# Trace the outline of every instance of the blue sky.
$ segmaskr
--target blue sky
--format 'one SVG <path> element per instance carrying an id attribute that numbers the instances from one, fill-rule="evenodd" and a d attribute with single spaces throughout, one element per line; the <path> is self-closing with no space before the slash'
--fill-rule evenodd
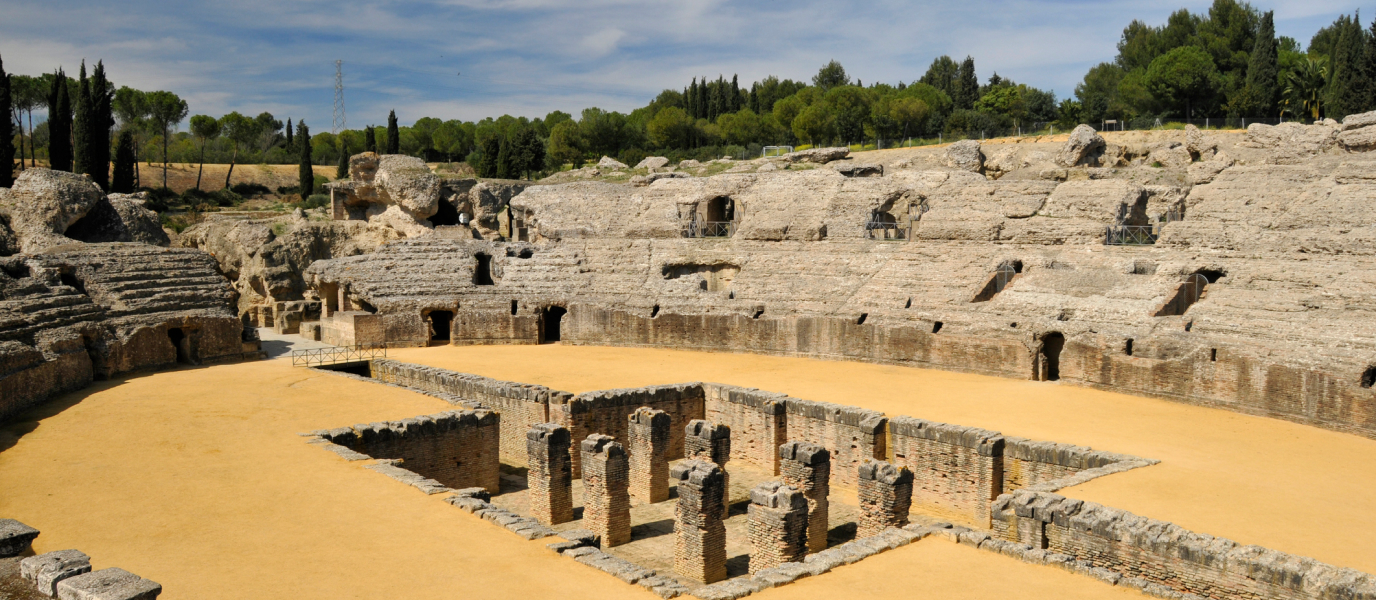
<path id="1" fill-rule="evenodd" d="M 252 116 L 266 109 L 280 118 L 306 119 L 316 133 L 331 126 L 335 59 L 343 60 L 348 126 L 384 123 L 388 109 L 395 109 L 403 125 L 423 116 L 474 120 L 503 113 L 536 117 L 556 109 L 575 114 L 589 105 L 623 112 L 644 105 L 665 87 L 680 89 L 694 76 L 739 75 L 742 85 L 771 74 L 784 78 L 809 79 L 823 63 L 835 58 L 864 83 L 914 81 L 938 55 L 974 56 L 981 81 L 994 73 L 1068 96 L 1089 66 L 1112 58 L 1123 27 L 1135 18 L 1157 25 L 1178 7 L 1204 12 L 1210 2 L 1202 0 L 1155 2 L 1120 0 L 973 0 L 946 3 L 881 0 L 859 3 L 802 0 L 737 3 L 720 1 L 540 0 L 233 0 L 116 0 L 7 0 L 0 26 L 0 55 L 8 72 L 35 74 L 61 66 L 74 75 L 81 60 L 104 60 L 114 83 L 147 90 L 168 89 L 188 100 L 192 114 L 219 115 L 234 109 Z M 1317 29 L 1364 6 L 1348 0 L 1283 0 L 1255 6 L 1276 12 L 1278 33 L 1306 42 Z M 1373 3 L 1362 19 L 1376 15 Z"/>

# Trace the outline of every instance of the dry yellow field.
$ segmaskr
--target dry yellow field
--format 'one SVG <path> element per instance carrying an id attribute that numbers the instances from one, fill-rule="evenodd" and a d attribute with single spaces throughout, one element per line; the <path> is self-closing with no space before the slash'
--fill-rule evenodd
<path id="1" fill-rule="evenodd" d="M 445 411 L 449 405 L 421 394 L 298 368 L 280 360 L 194 368 L 116 379 L 63 397 L 0 430 L 0 513 L 43 529 L 36 552 L 76 547 L 91 555 L 96 568 L 118 566 L 164 584 L 166 599 L 293 598 L 654 598 L 648 592 L 551 552 L 445 503 L 303 442 L 297 432 Z M 873 365 L 745 355 L 552 345 L 517 347 L 449 347 L 395 351 L 400 359 L 575 391 L 696 380 L 752 385 L 808 398 L 860 405 L 888 412 L 998 429 L 1008 434 L 1076 443 L 1162 459 L 1164 464 L 1098 480 L 1069 493 L 1218 534 L 1369 571 L 1376 570 L 1376 552 L 1365 539 L 1376 519 L 1376 498 L 1369 478 L 1376 442 L 1277 421 L 1066 386 Z M 1112 598 L 1138 595 L 1083 577 L 932 538 L 759 596 L 762 600 L 792 598 L 910 597 L 917 589 L 943 598 Z"/>

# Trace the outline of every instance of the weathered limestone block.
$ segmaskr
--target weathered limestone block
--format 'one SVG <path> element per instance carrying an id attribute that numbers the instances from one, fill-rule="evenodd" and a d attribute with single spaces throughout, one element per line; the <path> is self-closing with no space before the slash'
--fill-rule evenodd
<path id="1" fill-rule="evenodd" d="M 605 548 L 630 542 L 631 536 L 630 498 L 628 492 L 628 463 L 625 449 L 610 436 L 593 434 L 581 442 L 582 476 L 584 495 L 584 526 L 601 537 Z"/>
<path id="2" fill-rule="evenodd" d="M 1090 220 L 1106 225 L 1117 222 L 1130 225 L 1145 224 L 1147 198 L 1141 186 L 1121 180 L 1091 180 L 1069 182 L 1056 186 L 1039 213 L 1044 216 L 1062 219 L 1079 219 Z"/>
<path id="3" fill-rule="evenodd" d="M 158 214 L 143 207 L 146 193 L 133 194 L 112 194 L 96 203 L 82 219 L 68 228 L 65 233 L 67 237 L 89 243 L 132 242 L 168 247 L 170 241 L 159 220 Z"/>
<path id="4" fill-rule="evenodd" d="M 723 503 L 723 518 L 727 517 L 730 501 L 729 473 L 724 469 L 729 460 L 731 446 L 730 429 L 727 425 L 713 424 L 704 420 L 693 420 L 687 425 L 685 433 L 685 458 L 696 458 L 711 462 L 722 468 L 725 496 Z"/>
<path id="5" fill-rule="evenodd" d="M 0 214 L 8 217 L 9 225 L 18 239 L 23 252 L 32 254 L 54 246 L 73 243 L 72 239 L 64 235 L 68 229 L 82 219 L 99 203 L 107 199 L 98 186 L 87 176 L 40 168 L 25 169 L 16 179 L 6 195 L 0 197 Z"/>
<path id="6" fill-rule="evenodd" d="M 655 169 L 663 167 L 669 163 L 669 159 L 662 157 L 646 157 L 633 168 L 638 169 Z"/>
<path id="7" fill-rule="evenodd" d="M 801 562 L 807 554 L 808 514 L 808 501 L 801 492 L 780 482 L 766 482 L 751 490 L 751 503 L 748 509 L 748 535 L 752 548 L 749 560 L 749 572 L 753 574 L 791 562 Z"/>
<path id="8" fill-rule="evenodd" d="M 536 424 L 527 433 L 528 473 L 528 491 L 532 515 L 544 525 L 553 525 L 573 520 L 572 497 L 572 459 L 570 454 L 571 434 L 567 428 L 552 423 Z"/>
<path id="9" fill-rule="evenodd" d="M 668 499 L 669 449 L 671 418 L 666 412 L 642 406 L 629 416 L 628 431 L 630 458 L 630 495 L 648 503 L 657 503 Z"/>
<path id="10" fill-rule="evenodd" d="M 1376 111 L 1345 116 L 1342 125 L 1342 130 L 1338 138 L 1339 144 L 1345 149 L 1351 152 L 1361 152 L 1376 150 Z"/>
<path id="11" fill-rule="evenodd" d="M 844 147 L 830 147 L 828 148 L 817 148 L 784 154 L 780 158 L 784 161 L 790 163 L 808 162 L 809 163 L 824 164 L 835 160 L 839 160 L 848 156 L 850 152 L 848 148 Z"/>
<path id="12" fill-rule="evenodd" d="M 64 579 L 57 584 L 58 600 L 152 600 L 162 593 L 162 585 L 119 568 L 108 568 Z"/>
<path id="13" fill-rule="evenodd" d="M 847 177 L 882 177 L 884 173 L 884 167 L 880 164 L 858 163 L 848 163 L 844 164 L 833 165 L 833 169 L 839 173 Z"/>
<path id="14" fill-rule="evenodd" d="M 1103 149 L 1105 145 L 1104 139 L 1090 126 L 1081 123 L 1072 131 L 1067 141 L 1055 158 L 1056 163 L 1065 167 L 1072 167 L 1091 162 L 1095 151 Z"/>
<path id="15" fill-rule="evenodd" d="M 807 442 L 787 442 L 780 446 L 781 472 L 784 483 L 802 492 L 808 502 L 808 525 L 807 544 L 810 551 L 826 550 L 827 544 L 829 509 L 829 490 L 831 459 L 830 452 L 821 446 Z"/>
<path id="16" fill-rule="evenodd" d="M 947 148 L 945 156 L 946 164 L 950 167 L 975 173 L 982 172 L 984 165 L 984 156 L 980 148 L 981 144 L 978 140 L 962 140 L 952 144 Z"/>
<path id="17" fill-rule="evenodd" d="M 20 574 L 22 578 L 34 584 L 40 592 L 50 597 L 57 597 L 57 584 L 65 579 L 90 572 L 92 569 L 88 555 L 76 550 L 61 550 L 23 559 L 20 563 Z"/>
<path id="18" fill-rule="evenodd" d="M 879 534 L 889 528 L 901 528 L 907 525 L 912 500 L 913 484 L 913 473 L 905 467 L 897 467 L 885 461 L 866 459 L 859 468 L 859 491 L 860 513 L 856 538 L 864 538 Z"/>
<path id="19" fill-rule="evenodd" d="M 671 472 L 671 477 L 676 481 L 679 499 L 675 515 L 675 573 L 706 584 L 726 579 L 726 532 L 722 517 L 723 513 L 725 484 L 722 470 L 716 464 L 692 458 L 676 465 Z"/>
<path id="20" fill-rule="evenodd" d="M 39 535 L 39 531 L 20 522 L 12 519 L 0 519 L 0 559 L 19 555 L 29 548 L 33 540 Z"/>
<path id="21" fill-rule="evenodd" d="M 620 170 L 624 170 L 629 168 L 627 165 L 608 156 L 603 156 L 596 165 L 599 169 Z"/>
<path id="22" fill-rule="evenodd" d="M 1206 136 L 1198 128 L 1191 124 L 1186 126 L 1185 131 L 1186 140 L 1185 147 L 1192 160 L 1201 161 L 1207 161 L 1213 158 L 1217 151 L 1217 142 L 1211 138 Z"/>

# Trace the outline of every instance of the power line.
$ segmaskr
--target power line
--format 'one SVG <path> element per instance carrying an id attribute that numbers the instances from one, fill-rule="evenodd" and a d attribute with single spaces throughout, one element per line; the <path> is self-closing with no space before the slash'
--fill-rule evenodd
<path id="1" fill-rule="evenodd" d="M 336 135 L 347 129 L 346 125 L 345 110 L 343 91 L 342 60 L 336 60 L 335 92 L 334 99 L 332 133 Z"/>

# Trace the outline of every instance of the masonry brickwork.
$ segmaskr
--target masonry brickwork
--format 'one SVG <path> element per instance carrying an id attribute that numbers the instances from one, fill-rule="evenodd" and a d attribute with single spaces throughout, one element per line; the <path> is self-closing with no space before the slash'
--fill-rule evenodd
<path id="1" fill-rule="evenodd" d="M 584 504 L 583 527 L 599 535 L 604 547 L 618 546 L 631 540 L 631 527 L 628 458 L 624 447 L 609 436 L 594 433 L 580 443 L 583 468 L 583 484 Z"/>
<path id="2" fill-rule="evenodd" d="M 802 562 L 808 552 L 808 500 L 801 492 L 781 482 L 765 482 L 751 490 L 748 512 L 747 534 L 752 548 L 749 558 L 749 572 L 753 574 L 791 562 Z"/>
<path id="3" fill-rule="evenodd" d="M 831 471 L 831 455 L 827 449 L 819 445 L 807 442 L 787 442 L 779 447 L 781 473 L 784 483 L 802 493 L 808 502 L 808 526 L 807 541 L 808 549 L 814 552 L 826 549 L 829 527 L 829 502 Z"/>
<path id="4" fill-rule="evenodd" d="M 706 400 L 706 420 L 728 426 L 734 434 L 730 452 L 733 459 L 761 468 L 774 475 L 779 474 L 779 461 L 778 446 L 787 440 L 786 413 L 786 395 L 767 391 L 716 384 L 703 383 Z"/>
<path id="5" fill-rule="evenodd" d="M 725 495 L 723 506 L 723 519 L 729 514 L 730 497 L 729 472 L 725 469 L 730 457 L 731 439 L 731 431 L 729 427 L 698 419 L 692 421 L 685 427 L 685 443 L 684 452 L 686 458 L 695 458 L 714 463 L 722 469 Z"/>
<path id="6" fill-rule="evenodd" d="M 647 407 L 640 407 L 628 417 L 628 439 L 630 479 L 630 495 L 646 503 L 656 503 L 669 499 L 668 484 L 669 471 L 668 448 L 671 437 L 671 419 L 667 413 Z"/>
<path id="7" fill-rule="evenodd" d="M 712 583 L 726 578 L 726 532 L 722 517 L 725 493 L 723 473 L 720 467 L 707 461 L 691 459 L 676 464 L 671 471 L 671 478 L 677 483 L 678 499 L 675 514 L 675 534 L 674 557 L 675 572 L 684 577 L 705 583 Z"/>
<path id="8" fill-rule="evenodd" d="M 452 488 L 482 487 L 493 493 L 499 492 L 500 483 L 499 445 L 501 425 L 501 416 L 489 410 L 465 410 L 344 428 L 323 432 L 331 442 L 378 459 L 400 459 L 402 468 Z"/>
<path id="9" fill-rule="evenodd" d="M 889 528 L 901 528 L 908 525 L 913 493 L 913 473 L 905 467 L 897 467 L 887 462 L 870 459 L 863 462 L 859 468 L 859 486 L 858 495 L 860 511 L 857 528 L 857 537 L 862 538 L 877 535 Z"/>
<path id="10" fill-rule="evenodd" d="M 550 421 L 562 424 L 579 440 L 593 433 L 609 434 L 624 446 L 629 443 L 628 432 L 629 416 L 642 406 L 664 411 L 671 419 L 671 435 L 667 451 L 669 460 L 683 458 L 683 429 L 690 420 L 702 418 L 705 413 L 702 386 L 696 383 L 586 392 L 570 398 L 552 396 L 549 408 Z M 575 456 L 574 477 L 580 477 L 579 458 Z"/>
<path id="11" fill-rule="evenodd" d="M 568 429 L 553 423 L 536 424 L 527 433 L 528 477 L 528 494 L 532 515 L 545 525 L 555 525 L 573 520 L 572 486 L 572 459 L 570 455 L 571 436 Z"/>
<path id="12" fill-rule="evenodd" d="M 1004 438 L 998 433 L 981 429 L 944 424 L 906 417 L 891 418 L 889 429 L 895 465 L 909 468 L 914 473 L 913 502 L 927 510 L 984 528 L 989 527 L 989 503 L 1001 493 Z"/>

